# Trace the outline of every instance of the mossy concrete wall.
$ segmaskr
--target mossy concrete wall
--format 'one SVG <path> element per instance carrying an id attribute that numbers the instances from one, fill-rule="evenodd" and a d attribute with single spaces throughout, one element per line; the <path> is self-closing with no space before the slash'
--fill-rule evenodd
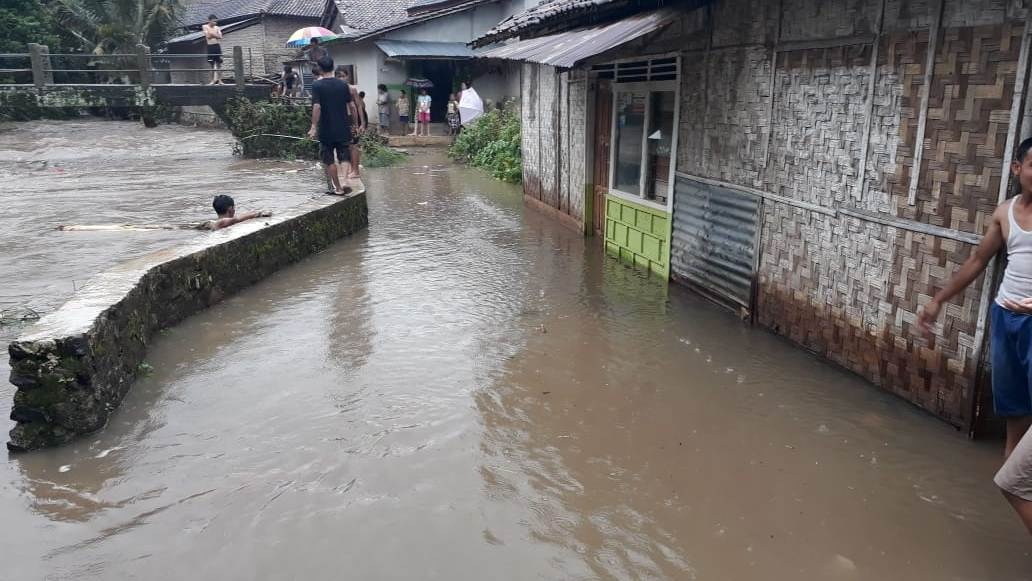
<path id="1" fill-rule="evenodd" d="M 369 217 L 364 193 L 343 199 L 327 196 L 298 207 L 279 216 L 246 222 L 218 232 L 200 233 L 196 243 L 146 255 L 95 277 L 61 308 L 38 322 L 29 333 L 10 344 L 11 381 L 17 388 L 10 418 L 17 423 L 10 433 L 9 450 L 22 451 L 54 446 L 103 427 L 112 411 L 117 408 L 133 382 L 144 359 L 149 342 L 156 333 L 217 302 L 223 298 L 367 226 Z"/>

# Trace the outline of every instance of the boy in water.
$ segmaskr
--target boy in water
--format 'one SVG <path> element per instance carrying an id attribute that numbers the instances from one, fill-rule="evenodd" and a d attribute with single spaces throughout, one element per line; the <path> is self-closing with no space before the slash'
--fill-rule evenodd
<path id="1" fill-rule="evenodd" d="M 235 203 L 232 197 L 224 195 L 217 195 L 214 199 L 212 205 L 218 217 L 216 220 L 210 221 L 206 224 L 207 228 L 212 230 L 216 230 L 231 226 L 238 223 L 260 217 L 270 217 L 272 213 L 264 210 L 248 212 L 237 216 L 235 210 Z"/>
<path id="2" fill-rule="evenodd" d="M 981 242 L 968 259 L 931 301 L 924 306 L 918 318 L 918 324 L 929 337 L 943 304 L 961 292 L 981 274 L 994 256 L 1006 247 L 1008 263 L 991 311 L 991 337 L 992 387 L 995 413 L 1006 420 L 1005 462 L 994 480 L 1032 534 L 1032 438 L 1026 435 L 1032 422 L 1032 154 L 1032 137 L 1019 144 L 1011 169 L 1020 186 L 1020 194 L 997 207 L 993 214 L 987 231 Z"/>

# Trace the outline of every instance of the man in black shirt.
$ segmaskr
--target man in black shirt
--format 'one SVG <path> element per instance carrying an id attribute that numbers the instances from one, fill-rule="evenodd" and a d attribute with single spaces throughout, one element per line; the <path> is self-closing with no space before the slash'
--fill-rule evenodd
<path id="1" fill-rule="evenodd" d="M 313 106 L 311 127 L 308 134 L 311 139 L 319 138 L 322 163 L 336 195 L 347 195 L 352 189 L 342 185 L 338 171 L 337 162 L 344 166 L 345 175 L 350 174 L 350 157 L 349 150 L 352 126 L 357 123 L 357 112 L 348 84 L 334 77 L 334 64 L 332 58 L 327 55 L 319 59 L 318 66 L 320 77 L 314 82 L 311 90 Z"/>

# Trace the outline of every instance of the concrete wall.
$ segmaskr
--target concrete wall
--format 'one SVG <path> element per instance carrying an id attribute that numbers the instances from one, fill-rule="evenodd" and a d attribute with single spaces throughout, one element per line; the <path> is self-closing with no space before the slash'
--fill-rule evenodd
<path id="1" fill-rule="evenodd" d="M 761 200 L 761 208 L 749 230 L 759 231 L 752 316 L 760 323 L 960 427 L 973 426 L 975 406 L 989 390 L 976 380 L 985 344 L 985 321 L 991 286 L 981 278 L 945 309 L 933 343 L 926 343 L 914 327 L 917 311 L 969 255 L 1000 199 L 1004 160 L 1017 135 L 1018 119 L 1012 118 L 1021 50 L 1026 9 L 1022 0 L 945 0 L 940 27 L 930 31 L 938 2 L 926 0 L 720 0 L 713 5 L 704 30 L 671 40 L 667 32 L 608 56 L 649 55 L 678 49 L 682 58 L 680 124 L 677 170 L 704 186 L 707 180 Z M 549 162 L 534 144 L 559 139 L 547 124 L 531 122 L 524 144 L 530 178 Z M 540 181 L 529 180 L 528 193 L 541 189 Z M 530 94 L 524 68 L 524 99 Z M 927 107 L 920 98 L 927 85 Z M 930 49 L 934 66 L 926 67 Z"/>
<path id="2" fill-rule="evenodd" d="M 156 333 L 205 308 L 285 266 L 322 249 L 337 240 L 367 226 L 368 219 L 365 196 L 361 194 L 345 199 L 326 197 L 271 219 L 256 220 L 214 233 L 199 233 L 200 241 L 177 249 L 165 250 L 141 257 L 95 277 L 61 308 L 38 322 L 27 335 L 10 344 L 11 382 L 17 387 L 11 417 L 16 423 L 8 447 L 13 451 L 37 449 L 62 444 L 77 436 L 101 429 L 128 391 L 145 356 L 148 343 Z"/>

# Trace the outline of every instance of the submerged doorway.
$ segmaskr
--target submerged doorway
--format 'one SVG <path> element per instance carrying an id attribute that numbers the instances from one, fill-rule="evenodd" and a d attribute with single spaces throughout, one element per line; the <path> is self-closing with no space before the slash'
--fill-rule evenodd
<path id="1" fill-rule="evenodd" d="M 458 68 L 454 60 L 435 59 L 433 60 L 417 60 L 409 61 L 408 72 L 409 76 L 415 78 L 425 78 L 431 81 L 434 86 L 427 91 L 432 98 L 431 107 L 431 123 L 441 123 L 446 122 L 447 104 L 454 87 L 462 80 L 456 78 Z M 415 96 L 419 94 L 419 89 L 413 89 L 413 104 L 415 100 Z"/>

